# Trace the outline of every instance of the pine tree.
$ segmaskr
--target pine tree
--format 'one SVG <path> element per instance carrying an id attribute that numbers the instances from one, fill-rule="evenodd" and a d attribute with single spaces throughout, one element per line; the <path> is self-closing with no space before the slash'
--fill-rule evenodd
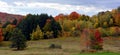
<path id="1" fill-rule="evenodd" d="M 11 46 L 11 48 L 16 48 L 16 50 L 24 50 L 22 49 L 26 48 L 26 39 L 24 35 L 22 33 L 17 27 L 16 29 L 14 29 L 12 33 L 10 34 L 12 34 L 10 39 L 12 43 Z"/>
<path id="2" fill-rule="evenodd" d="M 17 19 L 14 19 L 12 23 L 12 25 L 16 25 L 17 23 Z"/>

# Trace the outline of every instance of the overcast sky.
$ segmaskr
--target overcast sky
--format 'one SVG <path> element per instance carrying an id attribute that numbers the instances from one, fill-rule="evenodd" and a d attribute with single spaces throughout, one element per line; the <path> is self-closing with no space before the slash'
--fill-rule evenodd
<path id="1" fill-rule="evenodd" d="M 101 11 L 105 11 L 113 9 L 118 7 L 119 5 L 120 7 L 120 0 L 0 0 L 0 12 L 5 12 L 14 14 L 18 14 L 25 15 L 29 13 L 33 14 L 37 14 L 46 13 L 50 15 L 54 15 L 53 16 L 60 14 L 58 13 L 68 14 L 72 12 L 73 11 L 75 11 L 81 14 L 86 14 L 91 16 L 92 15 L 96 14 Z"/>

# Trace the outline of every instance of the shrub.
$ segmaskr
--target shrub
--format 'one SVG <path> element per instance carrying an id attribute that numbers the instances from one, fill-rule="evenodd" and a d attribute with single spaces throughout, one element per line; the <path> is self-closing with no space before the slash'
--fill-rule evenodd
<path id="1" fill-rule="evenodd" d="M 54 48 L 62 49 L 62 46 L 57 44 L 52 44 L 48 47 L 51 48 L 55 49 Z"/>

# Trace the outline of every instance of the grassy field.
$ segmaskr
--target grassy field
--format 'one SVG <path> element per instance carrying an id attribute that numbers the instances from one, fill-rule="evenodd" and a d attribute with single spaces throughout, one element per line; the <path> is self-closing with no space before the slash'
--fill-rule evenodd
<path id="1" fill-rule="evenodd" d="M 27 44 L 28 46 L 25 50 L 21 51 L 14 51 L 11 49 L 9 47 L 10 42 L 6 42 L 4 41 L 2 46 L 0 46 L 0 55 L 88 55 L 86 52 L 86 54 L 84 53 L 80 54 L 80 51 L 82 47 L 80 44 L 80 38 L 78 37 L 61 37 L 63 38 L 51 39 L 44 40 L 32 41 L 28 41 Z M 120 52 L 120 46 L 117 44 L 119 44 L 119 40 L 116 41 L 112 39 L 113 40 L 109 39 L 106 38 L 104 44 L 104 50 L 109 50 L 115 52 Z M 89 55 L 119 55 L 120 55 L 119 53 L 105 52 L 101 53 L 91 53 L 93 54 L 89 53 Z M 62 46 L 62 49 L 49 49 L 50 44 L 57 44 Z"/>

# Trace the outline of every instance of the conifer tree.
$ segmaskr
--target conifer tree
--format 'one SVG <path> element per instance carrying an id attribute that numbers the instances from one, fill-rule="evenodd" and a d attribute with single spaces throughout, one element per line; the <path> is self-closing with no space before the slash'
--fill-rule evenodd
<path id="1" fill-rule="evenodd" d="M 16 48 L 16 50 L 24 50 L 22 49 L 26 48 L 26 39 L 24 35 L 22 34 L 21 29 L 20 31 L 17 27 L 16 30 L 15 28 L 11 34 L 11 38 L 10 39 L 12 43 L 11 46 L 11 48 Z"/>

